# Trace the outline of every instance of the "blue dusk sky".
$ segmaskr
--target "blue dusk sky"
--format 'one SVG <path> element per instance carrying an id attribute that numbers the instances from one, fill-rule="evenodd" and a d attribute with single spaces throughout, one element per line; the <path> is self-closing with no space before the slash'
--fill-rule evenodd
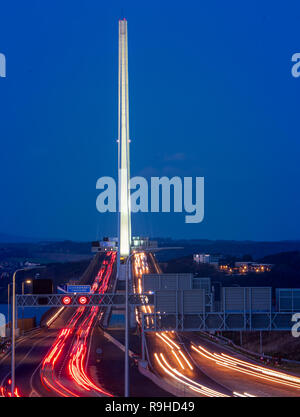
<path id="1" fill-rule="evenodd" d="M 184 214 L 134 214 L 132 221 L 134 234 L 180 238 L 279 240 L 300 239 L 299 140 L 300 79 L 291 75 L 291 56 L 300 50 L 299 24 L 300 20 L 300 3 L 272 1 L 142 1 L 17 0 L 1 2 L 0 52 L 6 55 L 8 77 L 0 79 L 0 182 L 1 188 L 0 233 L 37 238 L 91 240 L 106 235 L 115 235 L 117 230 L 116 215 L 97 213 L 95 204 L 98 193 L 95 186 L 99 176 L 117 176 L 118 19 L 124 17 L 128 20 L 131 158 L 131 174 L 147 176 L 205 176 L 205 218 L 200 224 L 185 224 Z"/>

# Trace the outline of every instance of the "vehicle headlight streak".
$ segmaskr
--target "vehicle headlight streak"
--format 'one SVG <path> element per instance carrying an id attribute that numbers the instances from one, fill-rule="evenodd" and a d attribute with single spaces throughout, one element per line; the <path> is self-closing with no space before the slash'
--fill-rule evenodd
<path id="1" fill-rule="evenodd" d="M 162 353 L 160 353 L 160 359 L 158 354 L 155 352 L 154 356 L 158 364 L 164 371 L 166 373 L 172 378 L 176 380 L 191 390 L 199 393 L 205 396 L 227 397 L 228 396 L 219 392 L 206 387 L 192 380 L 181 373 L 175 368 L 171 367 L 167 361 Z"/>
<path id="2" fill-rule="evenodd" d="M 217 396 L 226 397 L 227 395 L 204 386 L 196 382 L 177 370 L 175 367 L 171 367 L 161 352 L 160 357 L 156 352 L 154 355 L 159 366 L 165 373 L 191 390 L 206 396 Z M 171 354 L 171 358 L 174 357 L 174 361 L 178 364 L 182 371 L 185 371 L 187 365 L 190 371 L 193 371 L 193 367 L 181 349 L 181 348 L 169 335 L 176 337 L 176 333 L 173 331 L 157 332 L 155 334 L 163 343 L 168 350 L 166 351 Z M 134 284 L 134 291 L 140 294 L 143 292 L 142 287 L 142 275 L 150 272 L 149 270 L 146 253 L 134 253 L 134 269 L 136 281 Z M 149 305 L 145 304 L 140 307 L 143 313 L 154 313 Z M 154 323 L 153 317 L 145 316 L 148 327 L 151 319 L 152 326 Z M 137 321 L 140 325 L 139 309 L 140 308 L 136 308 L 136 315 Z M 251 394 L 243 393 L 245 394 L 236 393 L 232 394 L 236 396 L 251 396 Z"/>
<path id="3" fill-rule="evenodd" d="M 63 310 L 65 308 L 63 307 L 62 307 L 58 309 L 51 318 L 47 321 L 46 325 L 49 327 L 55 320 Z"/>
<path id="4" fill-rule="evenodd" d="M 264 381 L 279 384 L 298 389 L 300 389 L 300 378 L 287 374 L 241 360 L 229 355 L 222 353 L 220 354 L 211 352 L 201 346 L 196 347 L 192 343 L 191 348 L 202 356 L 218 365 L 229 369 L 236 372 L 242 373 L 255 378 L 261 379 Z"/>
<path id="5" fill-rule="evenodd" d="M 160 353 L 160 359 L 157 353 L 154 354 L 155 358 L 160 368 L 172 378 L 176 380 L 193 391 L 206 396 L 227 396 L 221 393 L 204 386 L 192 380 L 180 372 L 175 368 L 171 367 L 164 357 L 163 353 Z M 167 335 L 168 332 L 155 332 L 156 335 L 169 350 L 175 361 L 183 371 L 187 365 L 190 371 L 194 371 L 190 362 L 182 351 L 179 345 L 172 338 Z M 137 282 L 137 292 L 141 294 L 142 290 L 141 279 L 142 275 L 149 272 L 149 268 L 147 264 L 147 258 L 145 253 L 136 253 L 134 256 L 134 269 Z M 145 313 L 152 313 L 152 308 L 148 305 L 142 305 L 141 310 Z M 146 317 L 149 325 L 149 319 L 154 322 L 153 318 Z M 176 333 L 171 331 L 170 334 L 176 337 Z M 138 309 L 136 309 L 138 318 Z M 139 324 L 140 320 L 138 320 Z"/>

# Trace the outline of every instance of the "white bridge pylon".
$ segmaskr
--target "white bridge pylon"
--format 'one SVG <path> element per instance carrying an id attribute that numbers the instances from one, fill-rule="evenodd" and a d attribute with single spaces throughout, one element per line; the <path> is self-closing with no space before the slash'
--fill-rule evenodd
<path id="1" fill-rule="evenodd" d="M 120 270 L 120 258 L 126 258 L 130 255 L 131 235 L 131 218 L 130 195 L 130 160 L 129 145 L 130 141 L 129 136 L 129 105 L 128 82 L 128 57 L 127 34 L 127 22 L 125 18 L 119 21 L 119 58 L 118 91 L 118 200 L 119 208 L 118 231 L 118 242 L 119 248 L 118 255 L 118 270 Z"/>

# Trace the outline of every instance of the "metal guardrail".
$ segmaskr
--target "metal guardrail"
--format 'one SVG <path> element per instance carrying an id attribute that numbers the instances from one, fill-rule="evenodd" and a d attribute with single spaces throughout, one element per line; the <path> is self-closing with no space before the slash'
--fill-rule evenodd
<path id="1" fill-rule="evenodd" d="M 173 330 L 182 332 L 187 331 L 278 331 L 285 330 L 290 331 L 294 323 L 292 320 L 293 312 L 284 313 L 280 312 L 259 312 L 255 313 L 239 312 L 233 313 L 216 312 L 212 313 L 186 314 L 166 313 L 162 314 L 156 313 L 143 313 L 143 330 L 146 332 L 169 331 Z"/>
<path id="2" fill-rule="evenodd" d="M 260 331 L 291 330 L 294 322 L 292 320 L 293 312 L 248 312 L 244 311 L 240 312 L 209 312 L 187 313 L 180 311 L 171 313 L 167 312 L 155 312 L 155 294 L 129 294 L 129 304 L 136 306 L 143 306 L 146 304 L 154 306 L 154 312 L 150 313 L 143 313 L 143 328 L 144 332 L 173 330 L 178 331 L 247 331 L 257 330 Z M 97 306 L 106 307 L 119 307 L 124 308 L 126 299 L 125 294 L 115 293 L 107 293 L 103 294 L 64 294 L 16 295 L 17 307 L 66 307 L 79 307 L 83 305 L 79 300 L 83 296 L 87 298 L 86 302 L 84 306 L 89 307 Z M 69 304 L 65 305 L 62 300 L 67 296 L 71 299 Z"/>

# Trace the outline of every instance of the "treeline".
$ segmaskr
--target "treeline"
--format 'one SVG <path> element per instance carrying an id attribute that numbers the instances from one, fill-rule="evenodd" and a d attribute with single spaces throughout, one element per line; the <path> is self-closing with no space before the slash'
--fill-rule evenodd
<path id="1" fill-rule="evenodd" d="M 270 272 L 260 273 L 250 273 L 243 275 L 238 275 L 226 276 L 224 273 L 220 272 L 212 266 L 208 264 L 196 264 L 193 260 L 191 256 L 170 260 L 164 270 L 165 273 L 183 273 L 188 272 L 193 273 L 201 277 L 211 277 L 213 281 L 219 282 L 224 286 L 231 286 L 235 285 L 244 286 L 270 286 L 274 288 L 296 288 L 300 287 L 300 251 L 294 251 L 290 252 L 284 252 L 267 256 L 260 259 L 258 262 L 275 264 Z M 238 258 L 234 258 L 235 260 L 239 260 Z"/>

